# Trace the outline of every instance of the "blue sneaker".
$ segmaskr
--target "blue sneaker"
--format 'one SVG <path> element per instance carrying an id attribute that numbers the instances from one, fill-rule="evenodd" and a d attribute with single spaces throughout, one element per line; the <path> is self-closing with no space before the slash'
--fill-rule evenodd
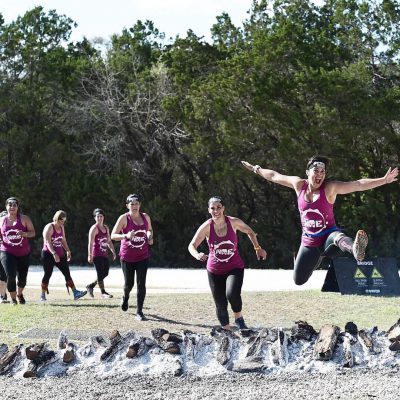
<path id="1" fill-rule="evenodd" d="M 80 299 L 81 298 L 87 294 L 87 291 L 83 291 L 75 290 L 73 294 L 74 296 L 74 300 Z"/>

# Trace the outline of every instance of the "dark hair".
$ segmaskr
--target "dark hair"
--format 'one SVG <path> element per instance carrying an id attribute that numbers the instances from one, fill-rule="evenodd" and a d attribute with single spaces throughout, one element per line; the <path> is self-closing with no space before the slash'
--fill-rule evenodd
<path id="1" fill-rule="evenodd" d="M 140 196 L 137 194 L 132 194 L 128 195 L 126 200 L 126 204 L 130 203 L 132 201 L 136 201 L 140 202 Z"/>
<path id="2" fill-rule="evenodd" d="M 325 170 L 328 167 L 330 160 L 329 158 L 321 155 L 314 155 L 308 160 L 307 165 L 307 170 L 311 167 L 314 162 L 321 162 L 325 164 Z"/>
<path id="3" fill-rule="evenodd" d="M 14 197 L 10 197 L 5 201 L 5 205 L 7 206 L 9 202 L 14 201 L 12 202 L 16 202 L 19 207 L 20 202 L 18 198 Z"/>
<path id="4" fill-rule="evenodd" d="M 208 201 L 208 205 L 209 207 L 211 203 L 216 202 L 220 202 L 224 207 L 224 203 L 221 197 L 219 196 L 212 196 Z"/>
<path id="5" fill-rule="evenodd" d="M 97 209 L 94 209 L 93 213 L 93 217 L 94 217 L 98 214 L 104 215 L 103 216 L 104 218 L 105 214 L 103 210 L 99 208 L 95 208 Z"/>

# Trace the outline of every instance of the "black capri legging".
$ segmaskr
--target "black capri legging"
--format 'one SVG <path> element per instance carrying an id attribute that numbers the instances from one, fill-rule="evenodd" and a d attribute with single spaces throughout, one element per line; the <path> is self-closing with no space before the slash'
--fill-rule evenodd
<path id="1" fill-rule="evenodd" d="M 66 255 L 60 258 L 60 262 L 56 263 L 53 256 L 50 252 L 46 251 L 42 251 L 41 256 L 42 263 L 44 271 L 44 275 L 42 281 L 42 288 L 47 288 L 48 285 L 53 272 L 54 266 L 58 266 L 57 267 L 65 277 L 65 281 L 68 282 L 72 281 L 69 266 Z"/>
<path id="2" fill-rule="evenodd" d="M 4 268 L 0 259 L 0 281 L 6 282 L 7 280 L 7 276 Z"/>
<path id="3" fill-rule="evenodd" d="M 131 291 L 134 286 L 135 276 L 136 271 L 137 289 L 137 311 L 142 312 L 144 302 L 146 294 L 146 281 L 149 259 L 136 262 L 130 262 L 121 260 L 121 265 L 124 276 L 125 281 L 124 288 L 124 295 L 127 299 Z"/>
<path id="4" fill-rule="evenodd" d="M 302 285 L 308 281 L 314 270 L 316 270 L 320 265 L 325 256 L 333 258 L 332 253 L 335 253 L 335 247 L 337 249 L 335 256 L 341 254 L 339 247 L 335 243 L 335 238 L 339 235 L 344 235 L 339 231 L 335 231 L 330 234 L 323 245 L 318 247 L 313 247 L 301 245 L 297 254 L 294 266 L 294 281 L 296 285 Z"/>
<path id="5" fill-rule="evenodd" d="M 26 283 L 29 266 L 29 254 L 24 256 L 16 256 L 3 250 L 0 254 L 0 261 L 4 268 L 7 280 L 7 290 L 10 292 L 15 292 L 17 287 L 17 286 L 22 289 L 26 286 Z M 16 283 L 16 279 L 18 279 L 18 283 Z"/>
<path id="6" fill-rule="evenodd" d="M 95 266 L 97 274 L 97 278 L 98 282 L 102 282 L 108 275 L 109 273 L 109 269 L 110 265 L 108 257 L 97 256 L 93 258 L 93 262 Z"/>
<path id="7" fill-rule="evenodd" d="M 235 269 L 226 274 L 221 275 L 217 275 L 207 271 L 209 283 L 216 307 L 216 314 L 221 326 L 229 325 L 229 316 L 227 308 L 228 306 L 228 300 L 233 312 L 241 312 L 242 308 L 241 288 L 242 288 L 244 273 L 244 268 L 240 269 Z"/>

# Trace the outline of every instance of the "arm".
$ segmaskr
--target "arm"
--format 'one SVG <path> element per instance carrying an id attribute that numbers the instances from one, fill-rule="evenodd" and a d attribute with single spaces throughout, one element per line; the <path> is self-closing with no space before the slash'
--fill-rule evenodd
<path id="1" fill-rule="evenodd" d="M 195 258 L 200 261 L 206 261 L 208 257 L 209 256 L 204 253 L 200 252 L 197 251 L 198 246 L 203 242 L 205 238 L 209 236 L 209 230 L 210 230 L 208 221 L 207 221 L 201 225 L 195 234 L 193 238 L 188 247 L 188 249 L 191 255 Z"/>
<path id="2" fill-rule="evenodd" d="M 107 229 L 108 241 L 107 240 L 108 247 L 110 250 L 113 256 L 113 261 L 115 261 L 116 257 L 116 252 L 110 236 L 110 234 L 108 226 L 105 228 Z"/>
<path id="3" fill-rule="evenodd" d="M 51 223 L 46 225 L 43 231 L 43 235 L 44 241 L 47 247 L 53 256 L 56 263 L 60 261 L 60 259 L 58 255 L 54 249 L 51 242 L 51 237 L 53 233 L 53 226 Z"/>
<path id="4" fill-rule="evenodd" d="M 357 181 L 345 182 L 337 181 L 329 182 L 327 186 L 327 196 L 334 197 L 338 194 L 342 195 L 360 191 L 364 191 L 397 181 L 398 171 L 397 167 L 393 169 L 389 168 L 384 177 L 371 179 L 370 178 L 355 180 Z"/>
<path id="5" fill-rule="evenodd" d="M 29 239 L 33 238 L 36 235 L 34 227 L 30 217 L 26 216 L 27 215 L 22 215 L 21 217 L 21 221 L 23 225 L 27 228 L 27 231 L 26 232 L 20 231 L 18 231 L 21 236 Z"/>
<path id="6" fill-rule="evenodd" d="M 127 226 L 127 220 L 125 215 L 121 215 L 118 219 L 112 230 L 111 235 L 111 239 L 116 241 L 120 241 L 127 238 L 130 232 L 126 234 L 121 233 L 123 229 Z"/>
<path id="7" fill-rule="evenodd" d="M 273 170 L 269 169 L 264 169 L 257 165 L 254 166 L 249 163 L 245 161 L 241 161 L 243 165 L 246 169 L 255 173 L 261 176 L 265 179 L 271 182 L 294 189 L 297 193 L 300 191 L 303 184 L 304 180 L 299 177 L 295 176 L 290 176 L 281 174 Z"/>
<path id="8" fill-rule="evenodd" d="M 97 229 L 95 225 L 94 225 L 90 228 L 88 238 L 88 261 L 90 264 L 93 263 L 93 256 L 92 254 L 95 237 L 97 233 Z"/>
<path id="9" fill-rule="evenodd" d="M 148 214 L 144 214 L 145 217 L 147 221 L 148 225 L 147 236 L 149 245 L 153 245 L 154 242 L 153 239 L 154 234 L 151 222 L 150 216 Z"/>
<path id="10" fill-rule="evenodd" d="M 241 220 L 239 218 L 229 217 L 233 228 L 242 232 L 246 234 L 249 238 L 253 245 L 258 260 L 263 259 L 261 260 L 266 260 L 267 255 L 266 251 L 262 248 L 261 247 L 258 242 L 257 235 L 250 227 Z"/>
<path id="11" fill-rule="evenodd" d="M 63 233 L 62 245 L 66 252 L 67 259 L 68 263 L 70 261 L 72 257 L 71 252 L 68 245 L 66 238 L 64 227 L 62 227 Z"/>

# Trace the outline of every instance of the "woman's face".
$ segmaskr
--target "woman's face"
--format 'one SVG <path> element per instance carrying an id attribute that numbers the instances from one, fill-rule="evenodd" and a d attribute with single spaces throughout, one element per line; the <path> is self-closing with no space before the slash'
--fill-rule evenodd
<path id="1" fill-rule="evenodd" d="M 140 208 L 140 202 L 136 200 L 132 201 L 130 201 L 127 205 L 128 210 L 133 213 L 139 212 Z"/>
<path id="2" fill-rule="evenodd" d="M 12 200 L 9 200 L 6 205 L 6 209 L 8 213 L 17 213 L 18 209 L 18 203 L 16 201 Z"/>
<path id="3" fill-rule="evenodd" d="M 224 215 L 225 207 L 219 202 L 211 202 L 209 205 L 208 210 L 212 218 L 215 219 L 220 217 Z"/>
<path id="4" fill-rule="evenodd" d="M 94 218 L 97 224 L 98 224 L 102 225 L 104 221 L 104 215 L 103 215 L 99 213 L 97 214 L 96 214 Z"/>
<path id="5" fill-rule="evenodd" d="M 307 171 L 308 179 L 308 180 L 313 187 L 318 188 L 321 186 L 325 179 L 326 175 L 326 173 L 325 168 L 318 166 L 308 169 Z"/>

